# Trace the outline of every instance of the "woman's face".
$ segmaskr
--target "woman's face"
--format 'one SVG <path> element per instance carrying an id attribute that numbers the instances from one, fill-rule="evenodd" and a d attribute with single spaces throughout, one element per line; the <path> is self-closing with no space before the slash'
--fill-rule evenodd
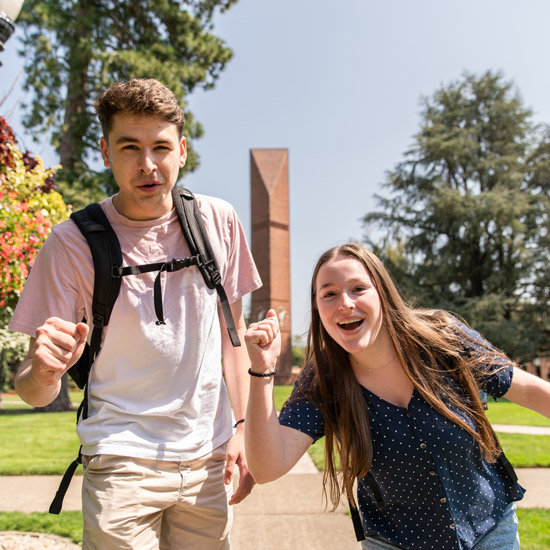
<path id="1" fill-rule="evenodd" d="M 329 335 L 344 349 L 351 355 L 357 355 L 367 350 L 374 351 L 380 343 L 379 338 L 383 327 L 382 309 L 379 295 L 366 268 L 360 261 L 348 256 L 337 256 L 320 267 L 315 284 L 316 302 L 322 324 Z"/>

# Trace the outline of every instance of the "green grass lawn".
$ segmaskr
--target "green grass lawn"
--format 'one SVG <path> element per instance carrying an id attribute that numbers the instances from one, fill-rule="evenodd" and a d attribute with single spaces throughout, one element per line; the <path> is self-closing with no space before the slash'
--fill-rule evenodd
<path id="1" fill-rule="evenodd" d="M 14 394 L 3 397 L 3 407 L 0 411 L 0 475 L 62 474 L 78 452 L 79 444 L 75 431 L 76 412 L 52 413 L 35 413 L 32 408 L 21 403 Z M 550 467 L 550 436 L 537 436 L 501 433 L 499 438 L 506 454 L 515 467 Z M 502 424 L 541 425 L 550 426 L 550 420 L 505 400 L 495 402 L 489 401 L 488 417 L 493 423 Z M 324 455 L 324 440 L 320 440 L 310 448 L 310 454 L 319 469 L 323 469 Z M 275 403 L 279 410 L 290 394 L 292 386 L 275 386 Z M 73 392 L 71 396 L 74 403 L 79 401 L 81 392 Z"/>
<path id="2" fill-rule="evenodd" d="M 285 401 L 287 400 L 291 393 L 293 386 L 288 386 L 274 386 L 274 399 L 277 411 L 281 409 Z"/>
<path id="3" fill-rule="evenodd" d="M 498 437 L 506 456 L 515 468 L 530 467 L 550 467 L 550 436 L 546 435 L 533 436 L 531 435 L 500 433 L 497 432 Z"/>
<path id="4" fill-rule="evenodd" d="M 22 401 L 18 395 L 12 391 L 11 393 L 2 394 L 2 399 L 1 403 L 3 409 L 11 409 L 32 410 L 33 408 Z M 77 404 L 81 403 L 82 397 L 82 390 L 76 390 L 68 392 L 72 403 Z"/>
<path id="5" fill-rule="evenodd" d="M 0 512 L 0 531 L 21 531 L 46 533 L 65 537 L 77 544 L 82 542 L 82 513 L 75 511 L 65 511 L 58 515 L 54 515 L 47 513 L 38 513 Z"/>
<path id="6" fill-rule="evenodd" d="M 543 416 L 531 410 L 517 405 L 505 399 L 501 399 L 496 402 L 489 396 L 488 403 L 487 417 L 492 424 L 507 424 L 550 427 L 550 419 Z"/>
<path id="7" fill-rule="evenodd" d="M 75 431 L 76 423 L 76 412 L 46 413 L 36 413 L 31 410 L 8 410 L 0 411 L 0 475 L 63 474 L 70 462 L 77 456 L 80 443 Z"/>
<path id="8" fill-rule="evenodd" d="M 521 547 L 522 550 L 548 550 L 550 547 L 550 509 L 524 509 L 520 508 L 517 512 L 519 523 L 519 531 Z"/>

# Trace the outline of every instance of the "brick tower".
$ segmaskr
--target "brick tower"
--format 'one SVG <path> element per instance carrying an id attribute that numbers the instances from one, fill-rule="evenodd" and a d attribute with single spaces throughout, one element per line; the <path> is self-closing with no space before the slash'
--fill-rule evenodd
<path id="1" fill-rule="evenodd" d="M 251 245 L 254 258 L 264 285 L 252 294 L 251 313 L 251 323 L 264 317 L 270 307 L 277 312 L 281 328 L 282 350 L 277 367 L 278 373 L 275 380 L 276 384 L 286 384 L 292 381 L 290 280 L 289 211 L 288 149 L 250 149 L 251 165 Z"/>

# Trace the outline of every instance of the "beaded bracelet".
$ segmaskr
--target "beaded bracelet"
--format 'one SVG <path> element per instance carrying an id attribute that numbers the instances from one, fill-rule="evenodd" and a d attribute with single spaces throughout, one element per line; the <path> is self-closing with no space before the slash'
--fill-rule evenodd
<path id="1" fill-rule="evenodd" d="M 248 370 L 248 374 L 254 377 L 270 377 L 276 375 L 277 371 L 277 369 L 275 369 L 272 371 L 271 372 L 259 373 L 253 372 L 250 367 Z"/>
<path id="2" fill-rule="evenodd" d="M 243 418 L 239 420 L 234 424 L 234 426 L 232 427 L 237 428 L 238 425 L 245 422 L 245 419 Z"/>

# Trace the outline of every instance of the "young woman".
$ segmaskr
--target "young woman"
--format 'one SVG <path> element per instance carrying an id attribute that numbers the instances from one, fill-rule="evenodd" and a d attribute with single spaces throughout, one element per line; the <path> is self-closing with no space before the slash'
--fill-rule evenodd
<path id="1" fill-rule="evenodd" d="M 267 483 L 287 473 L 314 441 L 325 435 L 326 463 L 323 483 L 335 508 L 344 493 L 355 506 L 352 487 L 357 480 L 357 501 L 365 537 L 363 549 L 450 550 L 519 549 L 515 503 L 525 493 L 501 451 L 494 432 L 486 418 L 481 397 L 484 393 L 505 398 L 550 417 L 550 384 L 523 371 L 469 327 L 444 311 L 413 308 L 405 303 L 378 257 L 359 245 L 351 243 L 327 251 L 317 262 L 311 285 L 311 319 L 306 366 L 297 381 L 292 395 L 277 418 L 271 385 L 280 348 L 279 326 L 275 312 L 271 310 L 265 320 L 250 325 L 245 339 L 251 360 L 251 386 L 245 426 L 247 461 L 256 482 Z"/>

